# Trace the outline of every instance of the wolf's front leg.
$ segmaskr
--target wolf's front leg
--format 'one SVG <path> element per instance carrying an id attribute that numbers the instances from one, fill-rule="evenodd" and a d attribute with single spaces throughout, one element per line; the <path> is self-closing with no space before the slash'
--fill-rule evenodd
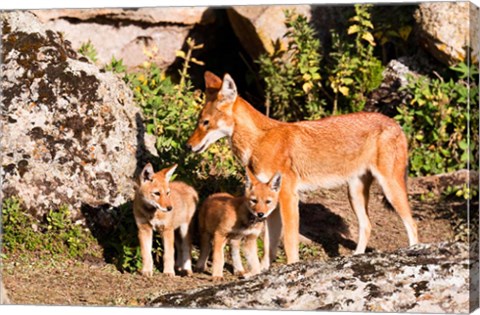
<path id="1" fill-rule="evenodd" d="M 174 230 L 172 229 L 165 229 L 162 236 L 163 240 L 163 247 L 164 251 L 163 256 L 163 262 L 164 264 L 163 269 L 163 273 L 167 275 L 172 277 L 175 275 L 174 270 L 174 262 L 175 264 L 174 255 Z"/>
<path id="2" fill-rule="evenodd" d="M 152 227 L 148 224 L 138 224 L 138 235 L 140 246 L 142 261 L 142 268 L 141 273 L 145 276 L 153 276 L 153 260 L 151 250 L 152 252 L 153 232 Z"/>

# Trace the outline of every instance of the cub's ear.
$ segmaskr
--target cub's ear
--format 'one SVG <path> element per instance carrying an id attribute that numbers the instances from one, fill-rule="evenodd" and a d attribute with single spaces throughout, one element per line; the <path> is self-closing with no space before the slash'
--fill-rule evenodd
<path id="1" fill-rule="evenodd" d="M 221 78 L 220 78 L 211 72 L 209 71 L 205 71 L 204 75 L 205 83 L 205 87 L 208 91 L 208 89 L 219 90 L 222 86 L 222 82 Z"/>
<path id="2" fill-rule="evenodd" d="M 140 175 L 140 184 L 142 184 L 147 181 L 151 181 L 153 180 L 154 170 L 152 165 L 150 164 L 152 163 L 148 163 L 143 169 Z"/>
<path id="3" fill-rule="evenodd" d="M 256 180 L 256 178 L 252 171 L 251 171 L 250 167 L 247 166 L 246 169 L 245 180 L 246 178 L 245 185 L 245 189 L 247 190 L 251 189 L 253 185 Z"/>
<path id="4" fill-rule="evenodd" d="M 221 100 L 220 104 L 223 105 L 229 105 L 230 108 L 236 100 L 238 94 L 236 85 L 234 81 L 228 73 L 224 75 L 223 82 L 220 90 Z"/>
<path id="5" fill-rule="evenodd" d="M 282 180 L 282 176 L 280 172 L 276 172 L 272 178 L 270 179 L 269 183 L 268 183 L 271 190 L 275 192 L 278 192 L 280 189 Z"/>
<path id="6" fill-rule="evenodd" d="M 178 165 L 179 164 L 174 164 L 174 165 L 166 169 L 165 170 L 165 180 L 167 183 L 171 181 L 170 180 Z"/>

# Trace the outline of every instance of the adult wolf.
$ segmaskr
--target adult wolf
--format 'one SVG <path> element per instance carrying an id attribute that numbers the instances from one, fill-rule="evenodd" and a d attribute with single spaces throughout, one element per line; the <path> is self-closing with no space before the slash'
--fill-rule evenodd
<path id="1" fill-rule="evenodd" d="M 194 152 L 203 152 L 211 144 L 223 137 L 229 137 L 232 150 L 244 166 L 248 166 L 260 180 L 267 181 L 277 171 L 282 172 L 282 182 L 279 200 L 280 210 L 271 214 L 267 220 L 270 243 L 270 255 L 265 255 L 262 264 L 265 269 L 275 257 L 282 224 L 284 229 L 283 240 L 288 263 L 298 262 L 299 226 L 298 191 L 323 187 L 327 189 L 347 182 L 349 201 L 359 221 L 359 236 L 355 253 L 361 253 L 365 251 L 371 230 L 367 207 L 370 186 L 374 177 L 377 179 L 385 195 L 402 219 L 407 231 L 410 245 L 418 243 L 417 228 L 408 203 L 406 184 L 406 175 L 408 160 L 407 139 L 401 128 L 394 120 L 377 113 L 356 113 L 329 117 L 315 121 L 305 121 L 290 123 L 281 122 L 264 116 L 238 95 L 234 80 L 227 73 L 222 79 L 207 70 L 205 74 L 206 90 L 206 103 L 199 116 L 197 126 L 186 145 Z"/>

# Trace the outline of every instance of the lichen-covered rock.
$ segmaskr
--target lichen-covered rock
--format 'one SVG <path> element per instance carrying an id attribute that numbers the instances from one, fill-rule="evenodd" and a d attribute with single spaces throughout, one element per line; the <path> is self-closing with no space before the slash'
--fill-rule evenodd
<path id="1" fill-rule="evenodd" d="M 285 23 L 285 17 L 284 10 L 295 10 L 296 13 L 305 15 L 309 19 L 311 14 L 309 5 L 296 5 L 284 6 L 277 5 L 273 6 L 235 6 L 228 9 L 229 20 L 236 35 L 239 39 L 245 49 L 253 59 L 257 59 L 261 53 L 272 53 L 274 49 L 274 42 L 278 39 L 285 49 L 287 45 L 286 38 L 283 37 L 287 30 Z"/>
<path id="2" fill-rule="evenodd" d="M 47 28 L 64 33 L 66 38 L 71 41 L 73 49 L 78 49 L 81 45 L 90 41 L 97 51 L 97 57 L 100 64 L 109 63 L 113 56 L 117 59 L 122 59 L 125 65 L 131 69 L 147 61 L 156 62 L 160 67 L 164 68 L 172 64 L 176 57 L 176 51 L 181 49 L 189 33 L 195 25 L 213 23 L 215 15 L 205 7 L 159 7 L 157 8 L 119 9 L 84 9 L 36 10 L 32 11 Z"/>
<path id="3" fill-rule="evenodd" d="M 142 118 L 138 107 L 134 105 L 131 91 L 122 80 L 111 73 L 102 72 L 95 66 L 78 56 L 60 34 L 44 28 L 30 12 L 10 12 L 1 14 L 2 28 L 2 58 L 1 101 L 2 107 L 1 124 L 2 190 L 4 197 L 19 196 L 26 207 L 39 215 L 63 205 L 69 205 L 75 215 L 82 206 L 119 206 L 133 197 L 134 187 L 133 176 L 138 166 L 138 159 L 146 156 L 146 147 L 151 147 L 151 139 L 145 135 Z"/>
<path id="4" fill-rule="evenodd" d="M 472 47 L 474 60 L 478 63 L 479 53 L 479 8 L 469 2 L 428 2 L 420 4 L 415 16 L 418 28 L 417 32 L 421 43 L 436 59 L 449 66 L 466 60 L 467 52 L 465 48 L 467 46 Z"/>
<path id="5" fill-rule="evenodd" d="M 468 246 L 463 243 L 443 243 L 439 244 L 424 244 L 390 253 L 374 253 L 333 259 L 327 262 L 313 261 L 301 262 L 272 269 L 249 280 L 244 280 L 213 287 L 160 296 L 151 302 L 151 306 L 168 307 L 248 309 L 324 310 L 343 311 L 411 312 L 424 313 L 467 313 L 470 309 L 470 300 L 469 281 L 470 271 Z"/>
<path id="6" fill-rule="evenodd" d="M 400 60 L 393 60 L 388 63 L 383 72 L 383 78 L 382 82 L 378 88 L 372 92 L 368 99 L 364 109 L 366 111 L 371 111 L 380 112 L 388 116 L 392 117 L 397 114 L 397 107 L 404 103 L 409 96 L 407 91 L 400 89 L 406 87 L 408 80 L 408 75 L 416 75 L 416 73 L 409 68 L 410 67 Z"/>
<path id="7" fill-rule="evenodd" d="M 415 78 L 421 75 L 429 74 L 433 72 L 434 68 L 425 54 L 420 53 L 412 57 L 407 56 L 392 60 L 387 64 L 382 74 L 383 78 L 382 82 L 378 88 L 371 92 L 364 109 L 366 111 L 373 111 L 380 112 L 388 116 L 392 117 L 398 114 L 397 108 L 403 104 L 408 103 L 412 96 L 404 89 L 408 83 L 409 77 Z"/>

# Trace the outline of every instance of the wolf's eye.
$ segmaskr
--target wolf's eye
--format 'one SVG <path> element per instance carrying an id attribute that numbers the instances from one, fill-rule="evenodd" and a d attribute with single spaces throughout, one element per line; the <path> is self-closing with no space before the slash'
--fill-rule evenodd
<path id="1" fill-rule="evenodd" d="M 170 195 L 170 191 L 169 189 L 166 193 L 167 197 L 168 196 Z"/>
<path id="2" fill-rule="evenodd" d="M 159 191 L 155 191 L 152 193 L 156 196 L 160 196 L 161 195 Z"/>
<path id="3" fill-rule="evenodd" d="M 266 200 L 266 204 L 269 204 L 273 201 L 270 200 Z"/>
<path id="4" fill-rule="evenodd" d="M 205 120 L 204 119 L 202 123 L 203 125 L 203 126 L 207 127 L 209 125 L 209 121 L 210 120 L 206 119 Z"/>
<path id="5" fill-rule="evenodd" d="M 257 200 L 253 198 L 251 200 L 250 198 L 250 203 L 255 204 L 257 203 Z"/>

